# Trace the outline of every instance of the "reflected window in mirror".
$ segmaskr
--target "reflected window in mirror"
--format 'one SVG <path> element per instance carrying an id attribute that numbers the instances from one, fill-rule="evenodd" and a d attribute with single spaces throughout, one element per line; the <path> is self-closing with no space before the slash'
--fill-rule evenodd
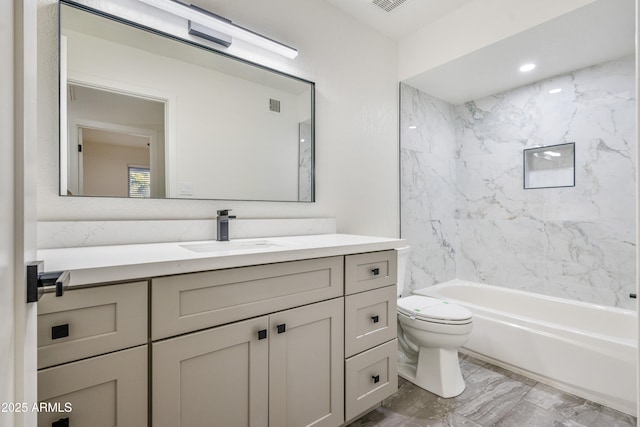
<path id="1" fill-rule="evenodd" d="M 151 176 L 149 167 L 141 166 L 129 166 L 128 171 L 128 197 L 143 198 L 149 198 L 151 193 L 150 176 Z"/>

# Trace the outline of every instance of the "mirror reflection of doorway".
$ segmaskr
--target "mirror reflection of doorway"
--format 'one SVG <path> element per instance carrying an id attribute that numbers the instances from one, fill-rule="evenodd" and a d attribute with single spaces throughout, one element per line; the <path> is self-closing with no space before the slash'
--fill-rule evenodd
<path id="1" fill-rule="evenodd" d="M 78 176 L 80 193 L 84 195 L 92 195 L 126 197 L 151 197 L 150 158 L 151 137 L 147 135 L 138 135 L 124 132 L 78 127 L 79 140 L 78 155 L 79 172 Z"/>
<path id="2" fill-rule="evenodd" d="M 68 110 L 68 159 L 67 194 L 74 195 L 128 197 L 164 197 L 166 192 L 164 142 L 165 102 L 149 99 L 109 90 L 69 83 Z"/>

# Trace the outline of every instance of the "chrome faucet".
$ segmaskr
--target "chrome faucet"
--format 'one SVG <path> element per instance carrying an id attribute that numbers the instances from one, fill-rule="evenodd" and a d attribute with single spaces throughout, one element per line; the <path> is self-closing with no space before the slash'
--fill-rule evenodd
<path id="1" fill-rule="evenodd" d="M 236 217 L 228 214 L 231 209 L 226 209 L 222 210 L 217 210 L 217 241 L 229 241 L 229 219 L 235 219 Z"/>

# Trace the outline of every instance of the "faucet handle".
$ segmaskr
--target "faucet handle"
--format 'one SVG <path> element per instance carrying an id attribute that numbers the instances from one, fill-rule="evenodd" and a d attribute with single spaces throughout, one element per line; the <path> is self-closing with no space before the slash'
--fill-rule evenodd
<path id="1" fill-rule="evenodd" d="M 220 216 L 228 216 L 229 211 L 233 210 L 231 209 L 225 209 L 221 210 L 217 210 L 217 214 Z"/>

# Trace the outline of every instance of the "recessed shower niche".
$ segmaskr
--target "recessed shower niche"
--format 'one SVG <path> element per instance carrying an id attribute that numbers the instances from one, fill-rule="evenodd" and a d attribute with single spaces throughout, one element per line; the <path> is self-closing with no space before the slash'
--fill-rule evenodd
<path id="1" fill-rule="evenodd" d="M 524 189 L 531 189 L 561 187 L 571 187 L 575 186 L 575 143 L 562 144 L 532 148 L 523 150 L 524 176 Z"/>

